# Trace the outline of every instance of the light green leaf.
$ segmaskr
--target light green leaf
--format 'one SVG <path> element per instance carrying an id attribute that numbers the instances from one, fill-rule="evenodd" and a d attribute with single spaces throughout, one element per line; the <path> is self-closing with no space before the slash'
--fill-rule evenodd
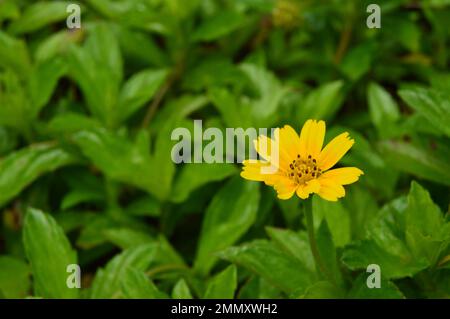
<path id="1" fill-rule="evenodd" d="M 405 102 L 417 112 L 421 114 L 443 133 L 450 137 L 450 128 L 449 124 L 450 114 L 450 99 L 447 92 L 431 89 L 418 87 L 414 88 L 400 90 L 399 94 Z"/>
<path id="2" fill-rule="evenodd" d="M 77 298 L 79 294 L 79 289 L 72 289 L 67 286 L 67 281 L 69 274 L 66 270 L 68 265 L 77 264 L 77 257 L 76 253 L 71 247 L 70 243 L 61 228 L 51 216 L 34 209 L 29 209 L 25 217 L 23 235 L 23 241 L 27 258 L 30 262 L 33 276 L 34 290 L 36 296 L 46 298 Z"/>
<path id="3" fill-rule="evenodd" d="M 272 241 L 284 251 L 295 257 L 307 267 L 310 272 L 315 272 L 315 264 L 314 260 L 309 243 L 307 233 L 303 231 L 297 233 L 291 230 L 285 230 L 271 227 L 267 227 L 266 230 Z"/>
<path id="4" fill-rule="evenodd" d="M 98 270 L 91 287 L 91 298 L 96 299 L 119 298 L 121 291 L 121 281 L 127 273 L 128 268 L 134 268 L 138 271 L 145 271 L 150 263 L 154 258 L 156 251 L 156 246 L 152 244 L 147 244 L 128 249 L 117 255 L 109 261 L 105 268 Z M 131 279 L 135 279 L 134 274 L 132 274 L 133 277 Z M 134 280 L 131 282 L 135 283 Z"/>
<path id="5" fill-rule="evenodd" d="M 335 285 L 327 281 L 318 281 L 306 289 L 306 291 L 297 298 L 304 299 L 338 299 L 343 298 L 343 292 Z M 295 298 L 295 293 L 293 295 Z"/>
<path id="6" fill-rule="evenodd" d="M 160 291 L 158 289 L 155 285 L 142 270 L 140 270 L 130 267 L 128 267 L 123 274 L 123 279 L 121 280 L 122 292 L 123 297 L 130 299 L 161 299 L 168 298 L 168 296 Z"/>
<path id="7" fill-rule="evenodd" d="M 423 235 L 432 237 L 438 234 L 443 222 L 443 216 L 439 208 L 432 200 L 428 192 L 417 183 L 413 181 L 411 184 L 411 188 L 408 197 L 408 206 L 406 210 L 406 227 L 413 226 L 417 228 Z"/>
<path id="8" fill-rule="evenodd" d="M 387 131 L 393 126 L 400 116 L 397 104 L 390 94 L 382 87 L 375 83 L 371 83 L 368 88 L 368 99 L 370 115 L 373 123 L 382 137 L 387 136 Z"/>
<path id="9" fill-rule="evenodd" d="M 339 266 L 337 258 L 336 250 L 333 241 L 332 236 L 327 224 L 326 219 L 323 219 L 318 229 L 316 236 L 317 244 L 320 256 L 323 262 L 326 269 L 327 274 L 322 274 L 324 278 L 332 282 L 336 286 L 342 286 L 342 277 Z"/>
<path id="10" fill-rule="evenodd" d="M 186 200 L 191 192 L 208 183 L 220 181 L 236 173 L 237 171 L 236 167 L 232 164 L 225 164 L 212 163 L 208 164 L 185 164 L 181 170 L 180 174 L 176 179 L 173 186 L 171 200 L 177 204 Z"/>
<path id="11" fill-rule="evenodd" d="M 89 36 L 83 48 L 73 46 L 68 56 L 69 68 L 69 74 L 80 87 L 85 99 L 90 112 L 98 119 L 109 127 L 115 127 L 118 123 L 118 111 L 117 104 L 119 92 L 119 88 L 122 80 L 122 59 L 118 43 L 116 38 L 110 29 L 107 24 L 99 24 L 90 30 Z"/>
<path id="12" fill-rule="evenodd" d="M 29 293 L 30 288 L 31 284 L 30 275 L 31 274 L 29 266 L 23 261 L 9 256 L 4 255 L 0 257 L 0 294 L 7 298 L 25 298 Z"/>
<path id="13" fill-rule="evenodd" d="M 48 144 L 43 144 L 29 147 L 10 154 L 6 157 L 0 160 L 0 207 L 17 195 L 26 187 L 41 175 L 55 170 L 63 166 L 74 163 L 76 160 L 73 156 L 59 147 Z"/>
<path id="14" fill-rule="evenodd" d="M 266 69 L 254 64 L 246 63 L 239 66 L 242 71 L 243 71 L 250 81 L 258 96 L 258 98 L 251 101 L 253 124 L 256 127 L 269 127 L 276 122 L 278 115 L 277 111 L 281 101 L 288 91 L 287 88 L 283 87 L 278 78 L 271 72 Z"/>
<path id="15" fill-rule="evenodd" d="M 11 23 L 8 30 L 14 34 L 22 34 L 26 33 L 33 32 L 47 25 L 66 19 L 70 15 L 66 12 L 68 5 L 72 2 L 60 1 L 53 1 L 49 2 L 38 2 L 28 6 L 22 16 L 17 20 Z"/>
<path id="16" fill-rule="evenodd" d="M 24 76 L 27 74 L 31 67 L 31 63 L 26 44 L 24 41 L 16 39 L 5 33 L 0 30 L 0 66 L 8 67 L 16 71 L 20 74 Z"/>
<path id="17" fill-rule="evenodd" d="M 315 195 L 312 200 L 313 200 L 313 205 L 314 223 L 316 228 L 318 229 L 323 219 L 327 221 L 328 226 L 331 232 L 334 242 L 337 247 L 341 247 L 345 245 L 350 241 L 351 229 L 351 225 L 350 214 L 348 210 L 343 206 L 341 202 L 333 202 L 327 201 L 322 199 Z"/>
<path id="18" fill-rule="evenodd" d="M 406 277 L 410 277 L 428 267 L 429 264 L 424 260 L 415 260 L 413 256 L 411 255 L 396 256 L 386 251 L 373 241 L 369 240 L 354 242 L 346 247 L 342 257 L 342 262 L 348 267 L 353 270 L 366 269 L 368 265 L 373 264 L 379 265 L 382 271 L 382 276 L 388 279 L 393 279 Z"/>
<path id="19" fill-rule="evenodd" d="M 190 291 L 188 286 L 186 282 L 182 277 L 176 284 L 173 289 L 172 294 L 172 298 L 175 299 L 191 299 L 193 298 Z"/>
<path id="20" fill-rule="evenodd" d="M 67 67 L 62 59 L 52 59 L 37 65 L 31 74 L 29 80 L 29 92 L 33 107 L 33 117 L 37 117 L 40 111 L 49 101 L 54 91 L 59 80 L 67 72 Z"/>
<path id="21" fill-rule="evenodd" d="M 248 230 L 255 220 L 257 212 L 259 200 L 259 191 L 258 184 L 242 180 L 240 177 L 232 179 L 216 194 L 208 207 L 204 218 L 194 266 L 199 272 L 207 274 L 214 265 L 217 259 L 214 256 L 215 253 L 235 243 Z"/>
<path id="22" fill-rule="evenodd" d="M 236 97 L 230 92 L 226 89 L 222 88 L 214 88 L 209 91 L 209 96 L 213 105 L 217 108 L 221 115 L 226 126 L 227 127 L 250 127 L 252 122 L 251 115 L 251 108 L 244 105 L 240 105 Z"/>
<path id="23" fill-rule="evenodd" d="M 192 41 L 211 41 L 219 38 L 231 33 L 240 27 L 245 21 L 245 17 L 241 14 L 237 12 L 233 11 L 223 11 L 212 17 L 208 17 L 202 25 L 192 33 Z"/>
<path id="24" fill-rule="evenodd" d="M 384 141 L 379 143 L 379 147 L 385 159 L 389 164 L 402 171 L 445 185 L 450 185 L 450 165 L 448 159 L 441 155 L 438 149 L 447 148 L 447 146 L 437 142 L 432 146 L 430 144 L 426 149 L 425 146 L 415 143 L 396 140 L 394 141 Z"/>
<path id="25" fill-rule="evenodd" d="M 66 134 L 75 133 L 79 131 L 94 129 L 99 127 L 102 125 L 95 119 L 81 114 L 70 112 L 66 112 L 56 116 L 49 121 L 47 125 L 47 129 L 49 133 L 58 137 L 62 134 Z"/>
<path id="26" fill-rule="evenodd" d="M 291 293 L 295 291 L 299 292 L 308 287 L 315 281 L 315 275 L 308 270 L 305 265 L 296 258 L 283 252 L 273 244 L 263 240 L 259 240 L 242 245 L 238 247 L 231 247 L 221 252 L 220 256 L 225 259 L 238 265 L 246 268 L 252 272 L 259 275 L 276 287 L 287 293 Z"/>
<path id="27" fill-rule="evenodd" d="M 405 298 L 402 292 L 398 288 L 395 284 L 388 280 L 381 278 L 381 288 L 369 288 L 367 284 L 367 279 L 370 273 L 363 273 L 357 277 L 353 283 L 350 291 L 347 296 L 348 298 L 357 299 L 403 299 Z"/>
<path id="28" fill-rule="evenodd" d="M 343 94 L 342 89 L 343 85 L 343 81 L 335 81 L 323 85 L 311 91 L 306 97 L 297 110 L 297 122 L 302 123 L 309 119 L 318 119 L 327 120 L 332 119 L 334 115 L 338 110 L 343 100 Z"/>
<path id="29" fill-rule="evenodd" d="M 145 70 L 133 75 L 124 85 L 120 94 L 118 102 L 118 106 L 120 114 L 120 118 L 122 121 L 126 119 L 142 107 L 152 98 L 167 76 L 168 72 L 165 70 Z"/>
<path id="30" fill-rule="evenodd" d="M 234 297 L 235 291 L 237 287 L 237 271 L 236 266 L 232 265 L 227 268 L 212 278 L 208 285 L 207 289 L 204 296 L 204 299 L 233 299 Z"/>
<path id="31" fill-rule="evenodd" d="M 168 137 L 162 133 L 158 139 L 154 155 L 150 154 L 149 147 L 149 136 L 144 132 L 141 133 L 134 144 L 127 139 L 107 131 L 98 129 L 98 130 L 83 131 L 76 134 L 74 138 L 76 143 L 80 146 L 83 153 L 98 167 L 109 177 L 115 180 L 130 184 L 149 192 L 160 199 L 165 198 L 169 193 L 174 172 L 174 165 L 170 158 L 170 153 L 167 149 L 172 145 L 162 140 Z"/>
<path id="32" fill-rule="evenodd" d="M 348 52 L 345 56 L 342 62 L 339 66 L 340 70 L 350 79 L 355 82 L 359 79 L 370 70 L 374 56 L 375 47 L 372 42 L 363 42 L 363 43 L 353 47 Z"/>
<path id="33" fill-rule="evenodd" d="M 82 40 L 83 36 L 83 31 L 65 30 L 60 31 L 50 35 L 41 42 L 36 49 L 34 56 L 35 60 L 39 63 L 49 60 L 59 55 L 67 53 L 72 44 L 78 43 Z"/>
<path id="34" fill-rule="evenodd" d="M 145 232 L 123 227 L 121 228 L 113 228 L 105 230 L 104 233 L 105 238 L 121 248 L 122 249 L 126 249 L 150 243 L 155 243 L 156 241 L 154 238 Z"/>
<path id="35" fill-rule="evenodd" d="M 438 262 L 441 244 L 442 244 L 441 231 L 444 221 L 443 215 L 437 205 L 433 203 L 428 192 L 417 183 L 413 181 L 411 187 L 408 197 L 408 205 L 405 214 L 406 239 L 409 246 L 416 258 L 427 258 L 433 266 Z M 450 234 L 446 237 L 450 239 Z"/>

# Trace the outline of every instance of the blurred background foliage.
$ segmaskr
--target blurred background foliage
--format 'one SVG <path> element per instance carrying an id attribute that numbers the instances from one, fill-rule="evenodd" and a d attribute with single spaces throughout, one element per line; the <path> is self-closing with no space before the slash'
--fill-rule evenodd
<path id="1" fill-rule="evenodd" d="M 37 297 L 52 298 L 401 298 L 448 298 L 450 294 L 450 225 L 449 220 L 450 138 L 450 0 L 381 0 L 381 29 L 366 28 L 367 6 L 374 1 L 343 0 L 89 0 L 76 2 L 81 6 L 81 29 L 70 30 L 66 28 L 67 1 L 0 0 L 0 194 L 1 220 L 0 243 L 0 296 L 7 298 Z M 171 131 L 178 126 L 194 129 L 193 119 L 202 119 L 205 127 L 273 127 L 289 124 L 298 130 L 307 118 L 327 120 L 327 138 L 347 129 L 357 142 L 342 164 L 360 167 L 365 173 L 360 182 L 349 187 L 346 197 L 336 204 L 314 198 L 313 204 L 319 248 L 331 276 L 323 277 L 315 268 L 306 236 L 300 200 L 278 201 L 272 189 L 239 178 L 239 164 L 195 164 L 175 165 L 171 160 Z M 82 267 L 82 289 L 66 288 L 67 265 L 77 263 Z M 382 289 L 367 289 L 368 264 L 381 265 Z"/>

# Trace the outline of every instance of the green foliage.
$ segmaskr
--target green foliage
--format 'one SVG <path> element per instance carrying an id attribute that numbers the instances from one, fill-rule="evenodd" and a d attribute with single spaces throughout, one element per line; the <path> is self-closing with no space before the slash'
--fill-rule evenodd
<path id="1" fill-rule="evenodd" d="M 66 270 L 68 265 L 77 264 L 77 254 L 72 248 L 62 229 L 51 216 L 34 209 L 29 209 L 26 215 L 24 223 L 23 241 L 27 259 L 29 260 L 32 271 L 34 287 L 34 292 L 36 296 L 46 298 L 75 298 L 79 297 L 78 290 L 68 288 L 66 284 L 67 278 L 67 274 Z"/>
<path id="2" fill-rule="evenodd" d="M 368 1 L 312 1 L 288 0 L 226 1 L 194 0 L 147 1 L 129 0 L 86 0 L 81 7 L 81 29 L 68 30 L 66 23 L 68 1 L 3 0 L 0 9 L 0 298 L 450 298 L 450 220 L 449 216 L 450 144 L 449 1 L 379 1 L 382 8 L 381 30 L 366 28 Z M 193 163 L 175 164 L 172 160 L 172 129 L 185 126 L 193 136 L 195 119 L 202 119 L 205 128 L 274 128 L 288 124 L 298 130 L 308 118 L 327 120 L 326 141 L 347 130 L 356 143 L 338 165 L 359 167 L 364 172 L 357 184 L 346 186 L 346 196 L 336 203 L 312 197 L 315 238 L 323 267 L 317 266 L 308 239 L 302 199 L 280 201 L 270 187 L 240 178 L 241 163 Z M 67 287 L 67 266 L 75 263 L 81 266 L 81 289 Z M 367 287 L 367 266 L 375 263 L 381 267 L 380 289 Z"/>

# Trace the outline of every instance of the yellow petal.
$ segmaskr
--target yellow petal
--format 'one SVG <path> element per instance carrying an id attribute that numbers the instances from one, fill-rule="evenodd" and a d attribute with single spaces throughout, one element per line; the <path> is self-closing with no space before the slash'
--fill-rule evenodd
<path id="1" fill-rule="evenodd" d="M 242 162 L 244 166 L 240 176 L 248 180 L 257 181 L 262 181 L 269 185 L 273 185 L 282 176 L 279 169 L 277 173 L 271 174 L 267 174 L 264 169 L 270 167 L 270 163 L 262 161 L 252 160 L 246 160 Z"/>
<path id="2" fill-rule="evenodd" d="M 284 149 L 289 157 L 289 163 L 295 159 L 297 158 L 297 154 L 299 154 L 300 148 L 300 140 L 298 135 L 294 129 L 290 126 L 286 125 L 282 128 L 281 128 L 279 132 L 280 136 L 280 147 Z"/>
<path id="3" fill-rule="evenodd" d="M 345 195 L 345 190 L 343 186 L 328 179 L 319 179 L 320 185 L 321 183 L 320 189 L 318 193 L 319 196 L 326 200 L 331 201 L 336 201 L 340 198 L 344 197 Z"/>
<path id="4" fill-rule="evenodd" d="M 318 180 L 317 179 L 313 179 L 306 183 L 306 185 L 303 185 L 299 186 L 296 192 L 299 197 L 303 199 L 304 199 L 308 198 L 311 193 L 318 193 L 320 189 L 321 186 Z"/>
<path id="5" fill-rule="evenodd" d="M 271 149 L 270 160 L 275 166 L 279 167 L 283 170 L 288 168 L 289 164 L 292 160 L 288 152 L 286 147 L 287 139 L 285 136 L 284 130 L 277 128 L 273 132 L 271 145 L 273 146 Z"/>
<path id="6" fill-rule="evenodd" d="M 354 140 L 349 138 L 349 134 L 346 132 L 339 135 L 327 144 L 320 154 L 318 160 L 318 165 L 322 170 L 326 170 L 330 168 L 336 164 L 345 154 L 352 146 L 354 144 Z"/>
<path id="7" fill-rule="evenodd" d="M 306 199 L 308 198 L 310 193 L 305 190 L 305 185 L 302 185 L 298 187 L 296 192 L 297 196 L 301 198 L 302 199 Z"/>
<path id="8" fill-rule="evenodd" d="M 308 120 L 304 125 L 301 131 L 300 138 L 300 155 L 305 158 L 310 154 L 313 158 L 317 158 L 322 148 L 326 129 L 324 121 Z"/>
<path id="9" fill-rule="evenodd" d="M 335 182 L 337 184 L 343 185 L 347 185 L 356 182 L 359 178 L 359 176 L 365 174 L 361 170 L 355 167 L 342 167 L 344 168 L 339 168 L 330 170 L 321 175 L 320 179 L 328 179 Z"/>
<path id="10" fill-rule="evenodd" d="M 318 193 L 320 189 L 321 185 L 319 181 L 316 179 L 312 179 L 306 183 L 305 189 L 311 193 Z"/>
<path id="11" fill-rule="evenodd" d="M 281 199 L 285 200 L 291 198 L 296 191 L 298 187 L 297 185 L 287 178 L 281 178 L 275 183 L 274 187 L 277 192 L 277 195 L 279 199 Z"/>
<path id="12" fill-rule="evenodd" d="M 255 149 L 261 157 L 268 161 L 270 161 L 271 153 L 275 142 L 270 138 L 266 136 L 262 135 L 260 135 L 257 139 L 253 141 Z"/>

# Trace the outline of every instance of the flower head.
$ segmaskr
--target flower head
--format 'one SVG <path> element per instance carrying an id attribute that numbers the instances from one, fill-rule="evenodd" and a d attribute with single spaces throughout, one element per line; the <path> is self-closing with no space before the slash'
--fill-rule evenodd
<path id="1" fill-rule="evenodd" d="M 241 176 L 246 179 L 256 181 L 262 181 L 266 184 L 274 187 L 280 199 L 289 199 L 296 193 L 300 198 L 307 199 L 311 193 L 316 193 L 325 200 L 335 201 L 345 196 L 345 190 L 343 186 L 356 182 L 363 173 L 360 169 L 353 167 L 347 167 L 331 169 L 345 154 L 354 144 L 354 140 L 349 138 L 349 134 L 346 132 L 339 135 L 332 140 L 322 149 L 325 135 L 325 121 L 308 120 L 304 125 L 299 136 L 295 130 L 288 125 L 274 131 L 275 135 L 274 139 L 261 135 L 254 143 L 257 151 L 264 160 L 245 160 Z M 268 170 L 272 166 L 275 170 Z"/>

